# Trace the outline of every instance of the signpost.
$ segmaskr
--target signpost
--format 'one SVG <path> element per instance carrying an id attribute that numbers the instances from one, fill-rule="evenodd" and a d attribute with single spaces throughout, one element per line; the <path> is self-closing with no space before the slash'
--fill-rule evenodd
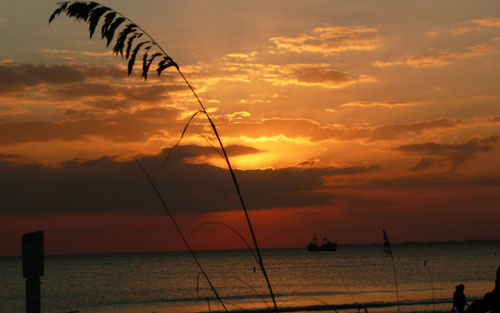
<path id="1" fill-rule="evenodd" d="M 42 231 L 24 234 L 22 238 L 23 258 L 23 277 L 26 278 L 26 313 L 41 313 L 40 296 L 40 276 L 43 276 L 44 272 L 44 235 Z"/>

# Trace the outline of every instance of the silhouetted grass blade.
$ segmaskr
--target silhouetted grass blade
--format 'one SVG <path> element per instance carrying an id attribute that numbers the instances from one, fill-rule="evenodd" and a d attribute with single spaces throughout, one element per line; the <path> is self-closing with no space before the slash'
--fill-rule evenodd
<path id="1" fill-rule="evenodd" d="M 386 256 L 391 256 L 392 258 L 392 251 L 390 243 L 387 235 L 385 230 L 383 228 L 382 232 L 383 231 L 384 248 L 384 252 Z"/>
<path id="2" fill-rule="evenodd" d="M 176 67 L 179 70 L 178 64 L 174 62 L 173 59 L 167 56 L 163 58 L 163 60 L 158 63 L 158 66 L 156 70 L 158 72 L 158 76 L 160 76 L 161 72 L 166 69 L 172 66 Z"/>
<path id="3" fill-rule="evenodd" d="M 147 76 L 146 70 L 146 66 L 148 57 L 148 51 L 146 51 L 143 56 L 142 72 L 141 76 L 146 80 Z"/>
<path id="4" fill-rule="evenodd" d="M 130 57 L 128 64 L 128 74 L 129 76 L 132 72 L 136 57 L 140 49 L 144 44 L 149 43 L 149 41 L 144 41 L 140 43 L 134 48 L 134 49 Z"/>
<path id="5" fill-rule="evenodd" d="M 432 298 L 433 312 L 435 312 L 435 294 L 434 289 L 433 280 L 430 268 L 430 266 L 427 266 L 427 261 L 428 260 L 424 259 L 424 266 L 427 270 L 429 278 L 430 278 L 431 289 L 432 293 Z"/>
<path id="6" fill-rule="evenodd" d="M 135 33 L 134 35 L 128 38 L 127 42 L 127 46 L 125 59 L 128 59 L 130 54 L 130 52 L 134 39 L 138 37 L 137 33 L 136 35 Z"/>
<path id="7" fill-rule="evenodd" d="M 119 17 L 115 19 L 111 25 L 110 25 L 105 34 L 107 41 L 106 47 L 108 47 L 112 40 L 115 32 L 119 25 L 125 21 L 125 18 L 121 17 Z"/>
<path id="8" fill-rule="evenodd" d="M 197 111 L 192 115 L 184 127 L 183 131 L 182 132 L 178 141 L 170 148 L 168 153 L 160 165 L 160 166 L 156 172 L 153 177 L 153 180 L 156 179 L 156 178 L 159 173 L 163 168 L 166 162 L 169 158 L 174 148 L 177 147 L 183 138 L 191 122 L 197 114 L 203 112 L 201 111 Z"/>
<path id="9" fill-rule="evenodd" d="M 259 264 L 258 257 L 254 254 L 253 250 L 250 245 L 242 235 L 235 229 L 226 223 L 220 222 L 208 221 L 210 222 L 205 222 L 200 224 L 196 227 L 192 231 L 188 237 L 189 242 L 192 236 L 195 232 L 196 232 L 202 227 L 206 225 L 218 225 L 226 227 L 239 237 L 246 246 L 253 256 L 257 263 L 258 266 Z"/>
<path id="10" fill-rule="evenodd" d="M 147 80 L 147 74 L 152 63 L 155 58 L 162 55 L 161 53 L 154 53 L 146 62 L 146 58 L 143 59 L 143 70 L 142 77 L 145 79 L 143 80 Z M 145 54 L 145 58 L 147 55 L 148 54 Z"/>
<path id="11" fill-rule="evenodd" d="M 389 239 L 385 230 L 386 229 L 383 229 L 384 251 L 385 255 L 391 257 L 391 259 L 393 267 L 395 284 L 396 293 L 397 301 L 397 305 L 398 313 L 400 312 L 399 296 L 398 285 L 396 268 L 394 260 L 393 252 L 391 247 Z"/>
<path id="12" fill-rule="evenodd" d="M 170 218 L 171 221 L 184 243 L 200 270 L 206 278 L 212 290 L 222 306 L 226 312 L 228 311 L 225 305 L 208 276 L 202 266 L 182 232 L 175 219 L 171 213 L 162 196 L 151 178 L 147 172 L 138 159 L 135 159 L 137 163 L 143 172 L 159 199 L 164 209 Z"/>
<path id="13" fill-rule="evenodd" d="M 224 159 L 224 157 L 220 150 L 216 148 L 208 138 L 201 133 L 199 132 L 195 132 L 204 139 L 210 146 L 214 151 L 215 152 L 223 159 Z"/>
<path id="14" fill-rule="evenodd" d="M 111 12 L 106 14 L 104 22 L 101 29 L 101 36 L 103 40 L 106 36 L 106 34 L 112 22 L 116 16 L 117 15 L 116 12 Z"/>
<path id="15" fill-rule="evenodd" d="M 110 10 L 109 8 L 100 6 L 102 7 L 99 7 L 95 8 L 90 12 L 90 16 L 88 19 L 90 38 L 92 38 L 98 23 L 103 14 Z"/>
<path id="16" fill-rule="evenodd" d="M 49 19 L 49 23 L 48 21 L 49 25 L 57 15 L 58 16 L 64 11 L 65 11 L 68 5 L 68 2 L 64 2 L 60 4 L 60 7 L 53 12 Z"/>
<path id="17" fill-rule="evenodd" d="M 130 55 L 128 62 L 128 76 L 132 73 L 135 60 L 139 51 L 144 44 L 148 43 L 152 44 L 144 48 L 145 52 L 145 56 L 143 59 L 143 77 L 147 80 L 147 72 L 151 66 L 147 60 L 147 52 L 153 45 L 163 54 L 163 60 L 159 62 L 157 70 L 159 76 L 163 70 L 169 67 L 176 67 L 177 71 L 191 91 L 208 120 L 221 148 L 222 153 L 230 174 L 244 213 L 253 241 L 259 262 L 260 268 L 266 280 L 275 309 L 278 313 L 278 309 L 270 282 L 265 269 L 260 251 L 240 188 L 234 172 L 216 127 L 197 94 L 192 86 L 181 71 L 178 65 L 165 51 L 145 30 L 138 26 L 137 29 L 127 43 L 127 50 L 126 54 L 128 58 L 134 40 L 144 35 L 150 39 L 137 44 Z M 108 47 L 112 41 L 116 30 L 123 22 L 128 21 L 133 24 L 132 20 L 117 12 L 111 9 L 94 2 L 68 1 L 60 4 L 60 7 L 55 10 L 49 19 L 49 23 L 57 16 L 64 12 L 70 17 L 87 22 L 89 22 L 89 30 L 93 35 L 92 28 L 95 32 L 96 25 L 104 13 L 106 13 L 101 30 L 102 39 L 106 38 Z M 113 51 L 122 55 L 124 42 L 127 36 L 124 36 L 123 40 L 115 46 Z M 93 12 L 98 9 L 95 17 L 92 21 L 88 21 Z M 153 187 L 162 201 L 164 203 L 153 182 L 150 180 Z M 138 162 L 149 180 L 150 178 Z M 227 310 L 219 297 L 218 297 L 223 307 Z M 98 14 L 97 12 L 101 12 L 101 7 L 108 10 L 102 9 L 102 13 Z M 172 221 L 176 224 L 174 218 L 171 216 Z M 182 233 L 178 230 L 182 237 Z"/>
<path id="18" fill-rule="evenodd" d="M 88 3 L 82 2 L 72 2 L 66 9 L 66 13 L 69 17 L 73 17 L 78 20 L 82 20 L 86 22 L 89 16 L 90 11 L 100 4 L 93 2 Z"/>
<path id="19" fill-rule="evenodd" d="M 123 51 L 125 44 L 126 39 L 128 35 L 132 33 L 137 29 L 137 25 L 130 23 L 132 24 L 129 24 L 120 32 L 115 44 L 113 48 L 113 53 L 116 55 L 120 54 L 123 59 Z"/>

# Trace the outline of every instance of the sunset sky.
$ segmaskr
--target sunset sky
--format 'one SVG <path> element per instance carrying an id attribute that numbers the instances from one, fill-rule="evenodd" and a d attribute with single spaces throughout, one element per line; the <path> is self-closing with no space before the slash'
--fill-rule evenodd
<path id="1" fill-rule="evenodd" d="M 179 65 L 214 119 L 236 172 L 260 245 L 265 248 L 305 247 L 315 232 L 339 243 L 381 243 L 383 227 L 394 242 L 477 239 L 500 239 L 500 1 L 399 1 L 306 0 L 238 1 L 116 1 L 100 2 L 130 17 L 156 39 Z M 87 25 L 61 15 L 48 25 L 49 16 L 57 8 L 56 1 L 5 1 L 0 6 L 0 255 L 20 255 L 22 233 L 45 230 L 46 253 L 75 253 L 178 250 L 185 248 L 134 158 L 138 158 L 153 175 L 189 119 L 200 107 L 175 70 L 166 70 L 159 79 L 153 69 L 147 82 L 140 79 L 140 61 L 131 76 L 127 77 L 127 62 L 113 54 L 98 34 L 90 40 Z M 245 247 L 237 235 L 219 224 L 207 224 L 192 233 L 201 222 L 225 222 L 249 240 L 249 233 L 225 163 L 212 147 L 217 143 L 206 119 L 199 114 L 157 177 L 158 186 L 194 249 L 225 249 Z"/>

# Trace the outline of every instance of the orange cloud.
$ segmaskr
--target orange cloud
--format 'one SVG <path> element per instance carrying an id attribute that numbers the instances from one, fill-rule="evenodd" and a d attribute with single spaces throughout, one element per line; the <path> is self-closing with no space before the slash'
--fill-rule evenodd
<path id="1" fill-rule="evenodd" d="M 259 54 L 257 53 L 259 52 L 253 51 L 249 53 L 235 53 L 225 54 L 227 55 L 223 58 L 230 60 L 235 59 L 250 61 L 254 59 Z"/>
<path id="2" fill-rule="evenodd" d="M 32 122 L 10 122 L 0 123 L 0 133 L 9 135 L 0 137 L 0 145 L 19 144 L 29 142 L 47 142 L 53 140 L 73 141 L 82 140 L 94 136 L 110 139 L 117 142 L 127 142 L 144 141 L 155 135 L 162 135 L 171 132 L 177 135 L 183 127 L 184 121 L 176 120 L 181 111 L 173 108 L 149 108 L 151 109 L 138 110 L 132 113 L 124 113 L 108 116 L 89 114 L 88 116 L 84 111 L 81 117 L 78 116 L 78 111 L 67 111 L 67 114 L 73 116 L 74 120 L 70 120 L 59 122 L 31 121 Z"/>
<path id="3" fill-rule="evenodd" d="M 258 81 L 262 81 L 270 83 L 275 86 L 286 86 L 290 85 L 311 86 L 315 86 L 329 88 L 342 88 L 362 82 L 373 82 L 378 81 L 376 77 L 364 74 L 357 74 L 344 71 L 334 68 L 330 63 L 291 63 L 283 65 L 273 64 L 230 62 L 224 62 L 220 68 L 224 71 L 216 75 L 201 77 L 199 83 L 207 85 L 207 80 L 217 81 L 215 82 L 224 81 L 244 82 L 248 83 Z"/>
<path id="4" fill-rule="evenodd" d="M 426 34 L 431 37 L 443 36 L 447 36 L 451 34 L 453 36 L 458 36 L 470 33 L 471 32 L 477 32 L 482 30 L 486 27 L 500 27 L 500 18 L 486 17 L 487 18 L 482 18 L 465 21 L 446 26 L 435 26 L 431 28 L 431 30 L 427 31 Z"/>
<path id="5" fill-rule="evenodd" d="M 115 57 L 112 52 L 108 51 L 102 52 L 80 51 L 76 50 L 58 49 L 44 49 L 44 52 L 48 54 L 58 55 L 73 56 L 77 55 L 81 56 L 85 56 L 96 57 L 96 60 L 104 56 L 113 57 Z"/>
<path id="6" fill-rule="evenodd" d="M 420 104 L 417 102 L 404 101 L 392 100 L 386 100 L 384 101 L 359 101 L 342 104 L 341 107 L 388 107 L 390 108 L 406 106 L 412 106 Z"/>
<path id="7" fill-rule="evenodd" d="M 7 104 L 0 104 L 0 116 L 7 116 L 20 115 L 26 113 L 26 110 L 21 109 L 15 106 Z"/>
<path id="8" fill-rule="evenodd" d="M 407 59 L 406 64 L 413 67 L 431 67 L 442 66 L 452 64 L 455 60 L 465 58 L 476 56 L 480 56 L 489 53 L 493 51 L 493 47 L 488 44 L 481 44 L 467 47 L 465 51 L 460 52 L 436 49 L 430 49 L 425 53 L 414 55 Z"/>
<path id="9" fill-rule="evenodd" d="M 402 61 L 390 61 L 386 62 L 382 61 L 376 61 L 371 64 L 376 67 L 386 67 L 398 65 L 403 65 L 406 64 Z"/>
<path id="10" fill-rule="evenodd" d="M 144 83 L 127 77 L 126 71 L 116 66 L 80 65 L 40 65 L 7 63 L 0 65 L 0 97 L 3 101 L 0 111 L 0 115 L 25 115 L 25 122 L 34 121 L 38 122 L 43 121 L 58 123 L 72 115 L 72 119 L 87 119 L 84 115 L 100 113 L 103 120 L 109 118 L 112 112 L 120 114 L 127 112 L 131 113 L 138 110 L 176 105 L 182 107 L 187 87 L 176 83 L 169 74 L 159 79 Z M 36 107 L 42 105 L 45 113 L 50 112 L 53 118 L 49 121 L 38 116 L 39 112 Z M 95 114 L 91 119 L 97 119 Z M 74 115 L 78 112 L 79 116 Z"/>
<path id="11" fill-rule="evenodd" d="M 291 64 L 278 68 L 276 72 L 268 74 L 266 80 L 275 85 L 291 85 L 312 86 L 316 86 L 328 88 L 344 88 L 348 86 L 363 82 L 373 82 L 377 80 L 375 77 L 362 74 L 361 75 L 357 75 L 332 68 L 330 64 Z"/>
<path id="12" fill-rule="evenodd" d="M 451 29 L 450 31 L 452 35 L 462 35 L 470 32 L 477 31 L 481 30 L 481 28 L 475 27 L 468 27 L 464 26 L 466 27 L 459 27 Z"/>
<path id="13" fill-rule="evenodd" d="M 58 85 L 63 85 L 73 83 L 80 83 L 91 79 L 100 78 L 126 78 L 126 73 L 116 67 L 110 66 L 95 66 L 78 65 L 74 66 L 66 65 L 41 65 L 8 63 L 0 64 L 0 94 L 10 94 L 20 92 L 29 87 L 34 87 L 45 84 Z"/>
<path id="14" fill-rule="evenodd" d="M 15 63 L 15 60 L 13 59 L 2 59 L 4 60 L 0 60 L 0 65 L 11 64 Z"/>
<path id="15" fill-rule="evenodd" d="M 478 123 L 499 123 L 489 118 L 471 121 L 466 121 L 459 119 L 442 119 L 404 124 L 393 124 L 378 126 L 354 127 L 323 125 L 308 119 L 293 119 L 275 118 L 273 119 L 266 119 L 259 122 L 250 122 L 224 123 L 221 119 L 218 124 L 223 133 L 236 137 L 242 136 L 248 138 L 270 138 L 280 136 L 284 136 L 288 138 L 303 138 L 313 142 L 333 140 L 365 140 L 369 142 L 399 139 L 410 134 L 421 134 L 429 130 L 452 128 Z"/>
<path id="16" fill-rule="evenodd" d="M 225 117 L 229 120 L 240 120 L 246 117 L 252 116 L 251 115 L 249 112 L 245 111 L 239 111 L 230 114 L 226 114 Z"/>
<path id="17" fill-rule="evenodd" d="M 480 25 L 484 27 L 500 27 L 500 18 L 494 17 L 485 17 L 487 18 L 473 19 L 472 22 Z"/>
<path id="18" fill-rule="evenodd" d="M 363 26 L 337 26 L 335 27 L 318 27 L 313 29 L 309 32 L 295 37 L 274 37 L 270 39 L 276 46 L 278 50 L 301 53 L 307 52 L 314 53 L 319 53 L 327 55 L 344 51 L 357 50 L 372 50 L 376 49 L 381 45 L 379 39 L 374 37 L 374 34 L 377 33 L 377 29 Z"/>

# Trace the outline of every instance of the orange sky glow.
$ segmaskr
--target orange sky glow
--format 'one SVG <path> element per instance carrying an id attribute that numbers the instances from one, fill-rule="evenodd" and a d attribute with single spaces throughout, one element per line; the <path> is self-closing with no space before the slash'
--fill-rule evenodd
<path id="1" fill-rule="evenodd" d="M 198 93 L 218 129 L 240 183 L 259 242 L 265 248 L 304 247 L 314 234 L 324 234 L 340 243 L 380 243 L 382 227 L 389 231 L 394 242 L 500 239 L 500 87 L 500 3 L 496 1 L 390 1 L 383 3 L 356 0 L 264 1 L 194 0 L 173 2 L 108 0 L 101 3 L 128 16 L 152 35 L 177 63 Z M 51 0 L 20 2 L 10 0 L 0 3 L 0 230 L 0 255 L 19 255 L 21 234 L 44 229 L 47 254 L 179 250 L 186 249 L 133 158 L 138 158 L 152 174 L 158 169 L 170 147 L 175 144 L 188 120 L 200 107 L 176 71 L 167 69 L 159 78 L 153 70 L 148 81 L 141 80 L 139 63 L 131 76 L 127 76 L 127 62 L 107 49 L 99 36 L 89 39 L 87 26 L 61 15 L 48 26 L 47 20 L 57 5 Z M 212 148 L 218 144 L 205 117 L 197 114 L 182 141 L 157 175 L 157 184 L 187 237 L 202 223 L 213 222 L 199 228 L 189 237 L 194 249 L 222 249 L 245 248 L 244 242 L 221 223 L 226 223 L 251 242 L 245 220 L 223 159 Z"/>

